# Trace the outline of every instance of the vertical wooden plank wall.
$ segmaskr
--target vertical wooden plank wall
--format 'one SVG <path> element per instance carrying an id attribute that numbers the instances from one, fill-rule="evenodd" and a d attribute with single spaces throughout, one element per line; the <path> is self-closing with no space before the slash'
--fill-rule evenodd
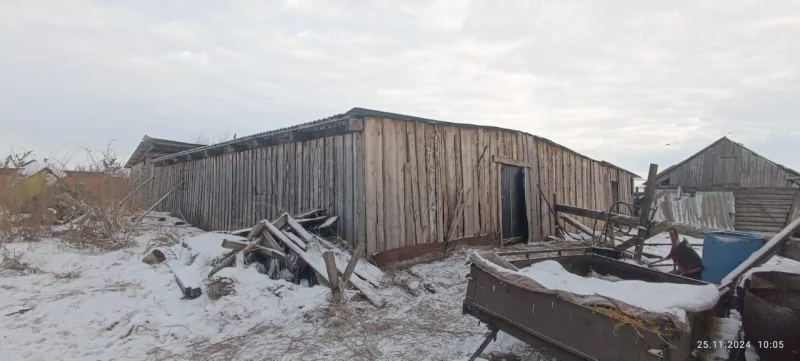
<path id="1" fill-rule="evenodd" d="M 364 175 L 365 139 L 360 132 L 237 152 L 154 168 L 155 179 L 143 197 L 151 204 L 181 180 L 185 181 L 184 185 L 166 199 L 157 209 L 163 211 L 182 212 L 190 223 L 205 230 L 225 230 L 250 227 L 259 219 L 274 219 L 284 212 L 298 213 L 318 208 L 326 208 L 330 215 L 339 215 L 338 232 L 341 237 L 352 243 L 366 240 L 367 225 L 365 221 L 366 207 Z"/>
<path id="2" fill-rule="evenodd" d="M 542 138 L 534 137 L 539 158 L 539 184 L 551 208 L 554 194 L 557 203 L 598 210 L 608 210 L 614 202 L 611 190 L 611 181 L 617 181 L 619 189 L 619 200 L 631 204 L 633 203 L 632 175 L 613 167 L 609 167 Z M 569 232 L 578 232 L 573 226 L 566 225 L 562 220 L 555 220 L 547 204 L 543 199 L 539 207 L 543 236 L 555 234 L 556 221 Z M 589 218 L 572 216 L 576 219 L 590 227 L 595 226 L 595 220 Z M 605 225 L 598 221 L 596 227 L 599 231 Z M 627 213 L 627 208 L 621 208 L 622 212 Z"/>
<path id="3" fill-rule="evenodd" d="M 556 222 L 549 208 L 556 202 L 588 208 L 606 210 L 611 204 L 610 180 L 618 181 L 621 200 L 632 203 L 631 175 L 587 158 L 542 138 L 509 130 L 394 120 L 368 117 L 364 121 L 364 131 L 226 154 L 152 169 L 155 180 L 147 191 L 147 197 L 154 202 L 182 179 L 187 183 L 161 204 L 160 210 L 183 212 L 189 222 L 204 229 L 217 230 L 250 226 L 260 218 L 273 219 L 284 212 L 297 213 L 316 208 L 327 208 L 330 214 L 339 215 L 339 235 L 351 242 L 365 241 L 369 253 L 418 244 L 446 241 L 451 230 L 454 238 L 488 235 L 499 239 L 501 219 L 500 176 L 501 164 L 495 161 L 495 156 L 527 164 L 525 187 L 531 241 L 538 241 L 554 233 Z M 456 217 L 457 201 L 462 190 L 464 204 L 460 215 Z M 578 219 L 591 226 L 593 220 Z"/>
<path id="4" fill-rule="evenodd" d="M 609 167 L 546 140 L 519 132 L 477 127 L 466 127 L 449 124 L 429 124 L 380 118 L 365 118 L 364 138 L 365 175 L 364 182 L 367 251 L 371 253 L 424 243 L 443 242 L 453 229 L 454 238 L 488 235 L 500 238 L 500 163 L 493 161 L 496 156 L 531 165 L 526 171 L 526 204 L 528 208 L 530 237 L 534 242 L 554 233 L 555 222 L 548 207 L 553 205 L 553 194 L 559 203 L 606 210 L 612 203 L 610 180 L 618 181 L 620 199 L 632 204 L 631 174 Z M 453 226 L 459 193 L 464 190 L 464 206 L 458 223 Z M 541 199 L 539 187 L 548 200 Z M 579 219 L 587 224 L 593 224 L 587 219 Z"/>

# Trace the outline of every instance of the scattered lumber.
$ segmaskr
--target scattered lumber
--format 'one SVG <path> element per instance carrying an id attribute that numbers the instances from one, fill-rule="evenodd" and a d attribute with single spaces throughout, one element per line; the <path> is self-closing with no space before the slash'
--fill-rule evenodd
<path id="1" fill-rule="evenodd" d="M 188 267 L 182 265 L 176 260 L 168 260 L 166 263 L 172 272 L 181 290 L 185 297 L 192 299 L 199 297 L 202 294 L 201 289 L 200 282 L 196 273 Z"/>
<path id="2" fill-rule="evenodd" d="M 251 249 L 260 253 L 266 257 L 273 257 L 281 259 L 285 259 L 286 255 L 282 252 L 278 250 L 280 247 L 275 247 L 258 245 L 257 247 L 251 247 Z M 246 250 L 250 243 L 240 241 L 224 239 L 221 247 L 238 251 L 242 251 Z"/>
<path id="3" fill-rule="evenodd" d="M 384 272 L 377 267 L 360 257 L 359 257 L 354 268 L 354 272 L 361 278 L 367 281 L 377 287 L 381 287 L 382 280 L 384 279 Z M 337 265 L 343 264 L 346 270 L 346 268 L 351 256 L 348 253 L 324 239 L 317 237 L 318 241 L 327 248 L 334 251 L 336 255 Z"/>
<path id="4" fill-rule="evenodd" d="M 308 211 L 294 216 L 292 217 L 298 220 L 305 219 L 324 217 L 328 214 L 326 209 L 316 209 L 314 210 Z"/>
<path id="5" fill-rule="evenodd" d="M 639 221 L 638 217 L 617 213 L 604 211 L 600 211 L 578 207 L 559 204 L 554 204 L 554 211 L 558 213 L 565 213 L 599 220 L 605 222 L 609 221 L 624 225 L 635 227 L 637 226 Z"/>
<path id="6" fill-rule="evenodd" d="M 329 217 L 326 221 L 319 225 L 314 228 L 318 230 L 327 229 L 328 229 L 332 227 L 336 222 L 340 218 L 337 216 L 332 216 L 334 217 Z"/>
<path id="7" fill-rule="evenodd" d="M 330 251 L 326 251 L 323 255 L 324 261 L 326 266 L 327 276 L 328 282 L 332 292 L 332 299 L 333 303 L 337 303 L 341 302 L 342 296 L 342 288 L 338 281 L 338 272 L 336 268 L 335 261 L 334 253 Z"/>
<path id="8" fill-rule="evenodd" d="M 356 248 L 350 260 L 347 265 L 344 273 L 342 279 L 342 284 L 347 284 L 358 262 L 362 255 L 365 251 L 365 244 L 361 241 Z"/>
<path id="9" fill-rule="evenodd" d="M 590 228 L 579 221 L 575 219 L 564 214 L 558 213 L 559 217 L 583 233 L 587 234 L 593 239 L 597 237 L 596 232 Z"/>
<path id="10" fill-rule="evenodd" d="M 315 218 L 297 219 L 298 224 L 308 225 L 307 224 L 319 223 L 327 221 L 330 218 L 326 216 L 322 216 L 320 217 Z"/>
<path id="11" fill-rule="evenodd" d="M 297 282 L 306 276 L 317 277 L 315 283 L 331 286 L 334 302 L 341 300 L 348 284 L 362 293 L 367 300 L 377 307 L 381 307 L 386 303 L 378 290 L 383 286 L 384 273 L 365 259 L 365 244 L 361 241 L 352 255 L 340 247 L 322 237 L 321 234 L 332 231 L 339 218 L 338 216 L 328 216 L 326 209 L 316 209 L 295 216 L 285 213 L 274 221 L 263 220 L 256 223 L 253 227 L 225 233 L 247 236 L 247 241 L 223 239 L 221 247 L 236 251 L 219 263 L 209 274 L 209 278 L 221 269 L 235 265 L 243 267 L 255 261 L 259 266 L 259 271 L 268 275 L 272 278 L 283 278 Z"/>
<path id="12" fill-rule="evenodd" d="M 657 175 L 658 165 L 651 163 L 649 169 L 645 192 L 643 200 L 643 204 L 640 213 L 640 217 L 637 230 L 637 236 L 633 238 L 635 241 L 635 255 L 634 257 L 636 261 L 641 261 L 642 254 L 645 240 L 649 235 L 650 210 L 655 196 L 655 179 Z"/>

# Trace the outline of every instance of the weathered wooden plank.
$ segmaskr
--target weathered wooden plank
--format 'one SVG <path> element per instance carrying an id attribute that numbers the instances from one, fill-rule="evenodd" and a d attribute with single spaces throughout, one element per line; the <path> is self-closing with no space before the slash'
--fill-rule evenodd
<path id="1" fill-rule="evenodd" d="M 286 161 L 285 165 L 287 178 L 287 182 L 284 186 L 284 202 L 283 206 L 286 212 L 297 213 L 296 202 L 298 196 L 294 190 L 299 182 L 297 164 L 297 151 L 296 144 L 286 144 L 285 151 Z"/>
<path id="2" fill-rule="evenodd" d="M 537 232 L 535 228 L 536 221 L 534 217 L 536 214 L 534 207 L 532 187 L 532 178 L 533 176 L 532 171 L 533 167 L 527 168 L 523 168 L 525 173 L 524 180 L 524 191 L 526 212 L 528 227 L 528 242 L 533 242 L 537 240 Z M 528 137 L 523 137 L 524 146 L 523 150 L 525 151 L 524 160 L 530 160 L 530 148 Z"/>
<path id="3" fill-rule="evenodd" d="M 305 172 L 305 177 L 309 179 L 305 182 L 308 186 L 308 194 L 304 202 L 303 211 L 317 208 L 319 207 L 317 199 L 318 195 L 318 187 L 317 180 L 318 168 L 316 163 L 318 147 L 317 143 L 320 139 L 313 139 L 306 142 L 307 151 L 304 153 L 304 157 L 307 158 Z"/>
<path id="4" fill-rule="evenodd" d="M 434 164 L 429 167 L 433 167 L 435 176 L 434 183 L 435 181 L 436 203 L 436 210 L 435 214 L 436 218 L 437 238 L 437 242 L 443 242 L 445 237 L 444 214 L 443 210 L 445 206 L 444 197 L 444 191 L 442 183 L 446 178 L 444 171 L 443 147 L 441 132 L 438 125 L 433 126 L 434 131 L 432 135 L 434 148 L 433 154 L 434 158 Z"/>
<path id="5" fill-rule="evenodd" d="M 334 204 L 335 214 L 340 216 L 339 229 L 340 236 L 345 236 L 346 231 L 350 216 L 345 214 L 345 187 L 347 175 L 345 169 L 344 138 L 341 134 L 334 137 L 334 166 L 336 170 L 335 189 L 335 202 Z"/>
<path id="6" fill-rule="evenodd" d="M 354 200 L 354 196 L 353 192 L 355 187 L 354 183 L 354 172 L 353 145 L 352 133 L 343 135 L 343 165 L 342 167 L 344 175 L 343 182 L 343 188 L 344 192 L 343 197 L 343 217 L 345 230 L 344 231 L 344 238 L 354 246 L 354 225 L 355 219 Z"/>
<path id="7" fill-rule="evenodd" d="M 354 237 L 352 241 L 355 245 L 362 244 L 366 246 L 366 194 L 366 190 L 364 182 L 365 178 L 364 159 L 364 141 L 363 132 L 352 133 L 353 139 L 354 178 L 355 187 L 354 190 L 354 206 L 355 210 L 354 223 Z"/>
<path id="8" fill-rule="evenodd" d="M 375 242 L 377 247 L 369 252 L 368 254 L 388 249 L 388 243 L 385 230 L 386 226 L 385 215 L 386 217 L 386 192 L 385 187 L 387 183 L 385 179 L 386 159 L 384 156 L 385 142 L 385 136 L 383 133 L 383 121 L 372 119 L 372 125 L 374 128 L 374 147 L 376 163 L 374 167 L 375 173 L 374 185 L 376 189 L 376 198 L 375 196 L 376 208 L 375 218 L 376 226 L 376 237 Z"/>
<path id="9" fill-rule="evenodd" d="M 411 210 L 406 212 L 410 214 L 411 219 L 407 221 L 407 225 L 410 225 L 410 230 L 414 235 L 414 244 L 422 243 L 426 243 L 424 234 L 425 228 L 421 220 L 421 202 L 420 183 L 424 183 L 424 178 L 419 177 L 419 172 L 417 158 L 418 141 L 416 137 L 415 122 L 406 122 L 407 151 L 408 155 L 408 171 L 406 176 L 407 182 L 406 188 L 411 190 L 411 200 L 409 203 Z"/>
<path id="10" fill-rule="evenodd" d="M 468 222 L 472 222 L 472 229 L 471 236 L 483 235 L 482 231 L 480 215 L 480 178 L 479 173 L 483 171 L 480 163 L 483 159 L 480 159 L 483 148 L 481 148 L 479 140 L 479 128 L 470 128 L 470 137 L 471 143 L 468 144 L 470 153 L 470 166 L 473 170 L 468 174 L 471 178 L 471 182 L 468 200 L 472 203 L 472 210 L 467 213 L 472 213 L 472 219 L 466 218 Z"/>
<path id="11" fill-rule="evenodd" d="M 334 158 L 335 151 L 334 150 L 334 137 L 324 137 L 324 153 L 325 180 L 324 201 L 323 208 L 327 209 L 331 212 L 335 212 L 335 182 L 337 170 L 335 167 Z"/>
<path id="12" fill-rule="evenodd" d="M 383 124 L 383 157 L 384 163 L 383 172 L 384 180 L 383 184 L 384 198 L 383 204 L 384 208 L 385 245 L 380 250 L 394 249 L 400 246 L 400 224 L 399 220 L 398 191 L 399 191 L 397 142 L 394 124 L 387 120 L 382 120 Z"/>
<path id="13" fill-rule="evenodd" d="M 428 242 L 433 243 L 439 242 L 439 234 L 441 228 L 438 221 L 440 214 L 438 205 L 441 201 L 438 191 L 438 184 L 437 177 L 439 170 L 435 153 L 437 139 L 435 126 L 426 124 L 422 127 L 424 131 L 425 147 L 425 163 L 427 182 L 427 218 L 429 227 Z"/>
<path id="14" fill-rule="evenodd" d="M 266 219 L 274 219 L 276 215 L 273 213 L 274 207 L 270 205 L 278 203 L 277 202 L 274 191 L 277 181 L 275 177 L 277 176 L 275 170 L 276 147 L 268 147 L 264 149 L 264 185 L 262 189 L 261 212 L 262 217 Z"/>
<path id="15" fill-rule="evenodd" d="M 542 226 L 541 201 L 538 191 L 538 185 L 540 181 L 540 173 L 538 147 L 538 140 L 532 136 L 528 136 L 528 161 L 534 163 L 534 165 L 530 170 L 532 176 L 529 188 L 530 196 L 533 203 L 533 213 L 532 218 L 534 221 L 535 234 L 539 241 L 542 241 L 546 239 L 546 235 Z"/>
<path id="16" fill-rule="evenodd" d="M 567 159 L 567 172 L 568 184 L 568 191 L 570 204 L 577 204 L 577 200 L 579 192 L 580 192 L 577 188 L 577 179 L 579 156 L 569 151 Z M 582 220 L 580 221 L 584 222 L 587 220 Z"/>
<path id="17" fill-rule="evenodd" d="M 489 223 L 487 220 L 487 189 L 486 185 L 487 179 L 487 171 L 488 167 L 486 165 L 488 149 L 485 142 L 484 129 L 476 128 L 476 143 L 478 154 L 478 159 L 476 165 L 479 170 L 475 172 L 474 187 L 474 192 L 476 196 L 476 221 L 477 229 L 479 234 L 488 234 Z"/>
<path id="18" fill-rule="evenodd" d="M 498 135 L 496 130 L 491 130 L 486 132 L 484 137 L 488 145 L 486 157 L 488 174 L 487 179 L 486 190 L 488 201 L 488 206 L 487 210 L 489 217 L 489 224 L 488 232 L 496 234 L 499 244 L 500 240 L 501 230 L 499 216 L 499 206 L 498 206 L 500 194 L 497 193 L 498 190 L 499 176 L 498 172 L 499 164 L 493 161 L 494 157 L 498 155 Z"/>
<path id="19" fill-rule="evenodd" d="M 397 188 L 397 197 L 395 201 L 398 208 L 398 243 L 395 248 L 413 244 L 408 242 L 408 238 L 406 224 L 406 201 L 408 196 L 406 192 L 405 184 L 406 164 L 407 163 L 405 121 L 391 121 L 396 144 L 396 160 L 395 171 L 397 175 L 395 185 Z"/>
<path id="20" fill-rule="evenodd" d="M 366 231 L 366 242 L 365 244 L 366 254 L 371 254 L 377 252 L 378 246 L 377 242 L 378 240 L 377 215 L 379 211 L 377 207 L 378 206 L 377 199 L 379 195 L 379 187 L 378 176 L 381 172 L 382 163 L 381 159 L 376 158 L 381 154 L 379 148 L 381 148 L 380 139 L 379 124 L 374 118 L 365 118 L 364 146 L 365 177 L 366 205 L 365 211 Z"/>
<path id="21" fill-rule="evenodd" d="M 428 184 L 427 151 L 427 138 L 425 132 L 425 124 L 414 122 L 414 134 L 416 149 L 416 166 L 417 172 L 416 177 L 416 181 L 418 197 L 418 211 L 416 223 L 420 226 L 420 232 L 417 237 L 417 243 L 429 243 L 433 242 L 433 237 L 431 237 L 431 233 L 433 225 L 429 217 L 430 206 L 429 199 Z"/>
<path id="22" fill-rule="evenodd" d="M 547 154 L 544 142 L 537 138 L 535 138 L 535 142 L 537 157 L 539 161 L 538 166 L 539 178 L 534 191 L 539 200 L 539 210 L 543 239 L 552 234 L 550 229 L 549 212 L 545 196 L 548 193 L 544 193 L 548 179 L 547 158 Z"/>
<path id="23" fill-rule="evenodd" d="M 444 223 L 444 227 L 442 230 L 443 241 L 450 233 L 450 220 L 454 217 L 450 214 L 455 206 L 455 193 L 454 189 L 456 182 L 454 177 L 455 169 L 455 162 L 451 160 L 453 156 L 453 134 L 449 126 L 437 126 L 437 133 L 439 137 L 440 146 L 441 144 L 439 163 L 440 169 L 439 171 L 442 176 L 440 183 L 441 190 L 442 204 L 441 212 Z"/>
<path id="24" fill-rule="evenodd" d="M 455 212 L 458 206 L 457 201 L 457 197 L 464 189 L 464 179 L 462 171 L 463 164 L 464 159 L 461 144 L 461 134 L 462 128 L 458 127 L 451 127 L 451 131 L 453 132 L 453 151 L 452 155 L 447 161 L 454 160 L 454 171 L 453 176 L 455 181 L 455 185 L 450 193 L 453 197 L 453 205 L 450 212 Z M 456 226 L 455 238 L 460 238 L 464 237 L 464 222 L 459 222 Z M 464 218 L 462 214 L 449 219 L 449 221 L 460 216 L 463 221 Z M 463 213 L 463 207 L 461 211 Z"/>
<path id="25" fill-rule="evenodd" d="M 475 173 L 475 143 L 472 136 L 474 129 L 461 128 L 460 131 L 460 158 L 462 162 L 462 166 L 459 170 L 462 181 L 461 191 L 463 191 L 463 197 L 462 201 L 464 202 L 462 220 L 464 232 L 463 236 L 467 237 L 474 236 L 475 232 L 474 228 L 475 224 L 474 219 L 475 211 L 473 185 L 473 177 Z"/>
<path id="26" fill-rule="evenodd" d="M 297 168 L 298 180 L 294 191 L 300 194 L 296 194 L 296 205 L 294 210 L 294 213 L 302 212 L 308 209 L 308 202 L 310 187 L 309 182 L 310 178 L 308 175 L 308 155 L 310 151 L 309 141 L 295 143 L 297 151 Z M 300 191 L 297 192 L 299 186 Z"/>

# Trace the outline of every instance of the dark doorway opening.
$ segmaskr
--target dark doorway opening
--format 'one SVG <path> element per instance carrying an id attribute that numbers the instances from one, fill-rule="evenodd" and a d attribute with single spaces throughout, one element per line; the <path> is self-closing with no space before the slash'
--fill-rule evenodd
<path id="1" fill-rule="evenodd" d="M 525 173 L 522 167 L 506 165 L 501 165 L 501 183 L 502 211 L 501 215 L 502 221 L 502 239 L 504 243 L 524 242 L 528 240 L 528 224 L 525 200 Z"/>

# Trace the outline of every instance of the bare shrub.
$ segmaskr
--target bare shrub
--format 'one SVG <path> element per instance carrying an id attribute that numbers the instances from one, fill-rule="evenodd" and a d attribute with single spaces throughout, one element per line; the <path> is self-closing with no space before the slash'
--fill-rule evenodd
<path id="1" fill-rule="evenodd" d="M 49 235 L 51 225 L 55 221 L 59 199 L 56 192 L 50 192 L 48 187 L 42 185 L 49 180 L 43 176 L 24 183 L 19 174 L 19 168 L 23 167 L 30 162 L 34 154 L 30 151 L 12 152 L 12 153 L 4 157 L 0 171 L 0 243 L 37 241 L 40 237 Z"/>
<path id="2" fill-rule="evenodd" d="M 121 201 L 131 190 L 127 173 L 112 147 L 113 139 L 104 150 L 94 151 L 84 147 L 89 162 L 65 173 L 61 170 L 67 166 L 68 160 L 44 159 L 37 168 L 50 171 L 22 175 L 18 173 L 18 168 L 26 167 L 35 157 L 31 151 L 13 152 L 0 160 L 4 168 L 0 174 L 0 243 L 19 241 L 34 241 L 42 237 L 51 236 L 54 224 L 61 224 L 62 240 L 65 245 L 82 249 L 102 251 L 116 250 L 130 246 L 139 229 L 131 220 L 134 209 L 125 207 Z"/>
<path id="3" fill-rule="evenodd" d="M 153 249 L 160 248 L 168 248 L 179 243 L 179 238 L 177 229 L 172 228 L 167 231 L 160 231 L 156 232 L 156 236 L 148 242 L 143 253 L 144 254 L 150 253 Z"/>
<path id="4" fill-rule="evenodd" d="M 131 219 L 132 210 L 120 204 L 122 200 L 130 190 L 130 186 L 126 171 L 120 162 L 117 154 L 112 149 L 113 140 L 107 146 L 105 150 L 95 151 L 85 148 L 89 160 L 88 164 L 76 168 L 79 172 L 71 176 L 70 186 L 78 192 L 79 204 L 78 208 L 81 218 L 71 223 L 63 238 L 64 243 L 77 248 L 101 251 L 110 251 L 128 247 L 133 244 L 133 239 L 138 233 L 139 228 Z"/>
<path id="5" fill-rule="evenodd" d="M 112 209 L 105 209 L 95 206 L 84 206 L 83 209 L 85 213 L 80 220 L 72 224 L 70 228 L 64 234 L 62 241 L 71 246 L 80 249 L 98 251 L 110 251 L 117 250 L 131 246 L 137 231 L 137 227 L 129 218 L 116 215 Z"/>

